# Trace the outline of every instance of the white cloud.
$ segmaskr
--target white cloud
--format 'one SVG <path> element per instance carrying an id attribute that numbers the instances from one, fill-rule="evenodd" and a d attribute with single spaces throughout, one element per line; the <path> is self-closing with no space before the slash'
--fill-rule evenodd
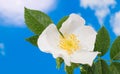
<path id="1" fill-rule="evenodd" d="M 114 7 L 116 3 L 115 0 L 80 0 L 80 3 L 81 7 L 88 8 L 88 7 L 93 10 L 95 11 L 95 15 L 96 15 L 100 24 L 103 24 L 104 22 L 105 17 L 110 13 L 110 11 L 109 7 Z"/>
<path id="2" fill-rule="evenodd" d="M 2 43 L 0 43 L 0 49 L 4 49 L 4 44 Z"/>
<path id="3" fill-rule="evenodd" d="M 0 54 L 4 56 L 5 55 L 4 48 L 4 44 L 2 43 L 0 43 Z"/>
<path id="4" fill-rule="evenodd" d="M 24 6 L 32 9 L 40 10 L 47 13 L 49 11 L 53 9 L 54 9 L 55 5 L 55 0 L 0 0 L 0 15 L 3 15 L 1 16 L 0 17 L 1 18 L 2 18 L 4 22 L 8 24 L 9 23 L 14 24 L 14 26 L 24 26 L 23 22 L 24 24 Z"/>
<path id="5" fill-rule="evenodd" d="M 111 17 L 110 23 L 112 27 L 114 32 L 116 35 L 120 35 L 120 11 L 117 12 L 112 16 Z"/>

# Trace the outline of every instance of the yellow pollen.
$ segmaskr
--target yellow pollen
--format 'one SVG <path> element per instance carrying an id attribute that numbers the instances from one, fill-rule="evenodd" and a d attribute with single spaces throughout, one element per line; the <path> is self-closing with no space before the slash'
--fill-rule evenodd
<path id="1" fill-rule="evenodd" d="M 61 35 L 60 39 L 60 43 L 59 44 L 60 48 L 62 48 L 62 49 L 67 51 L 68 54 L 71 54 L 75 51 L 79 49 L 79 41 L 75 35 L 73 34 L 69 34 L 71 35 L 65 35 L 63 38 Z"/>

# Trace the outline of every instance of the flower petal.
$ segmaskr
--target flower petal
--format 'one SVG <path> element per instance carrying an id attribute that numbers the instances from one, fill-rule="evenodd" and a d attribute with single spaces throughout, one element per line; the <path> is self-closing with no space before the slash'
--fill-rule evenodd
<path id="1" fill-rule="evenodd" d="M 63 23 L 61 29 L 60 27 L 60 31 L 64 34 L 68 34 L 75 30 L 79 27 L 84 25 L 85 24 L 85 20 L 83 18 L 76 14 L 71 14 L 67 20 Z"/>
<path id="2" fill-rule="evenodd" d="M 59 41 L 59 35 L 60 35 L 58 31 L 57 30 L 56 26 L 54 24 L 50 24 L 42 33 L 39 37 L 38 40 L 37 44 L 38 42 L 38 47 L 39 47 L 41 51 L 46 52 L 51 52 L 52 53 L 56 48 L 57 50 L 57 45 Z"/>
<path id="3" fill-rule="evenodd" d="M 82 51 L 80 52 L 75 52 L 75 53 L 71 55 L 71 62 L 75 63 L 88 64 L 91 66 L 92 66 L 93 61 L 99 52 L 90 52 L 86 51 Z"/>
<path id="4" fill-rule="evenodd" d="M 55 58 L 60 57 L 64 60 L 65 64 L 65 65 L 70 66 L 71 66 L 70 60 L 70 56 L 65 50 L 59 49 L 58 50 L 54 55 Z"/>
<path id="5" fill-rule="evenodd" d="M 80 50 L 84 50 L 93 51 L 96 38 L 96 34 L 98 34 L 96 32 L 92 27 L 88 26 L 82 26 L 84 27 L 80 27 L 73 32 L 73 34 L 75 34 L 79 40 L 80 42 Z"/>
<path id="6" fill-rule="evenodd" d="M 37 44 L 38 42 L 38 47 L 39 47 L 41 51 L 48 53 L 51 53 L 52 54 L 54 58 L 60 57 L 64 59 L 65 64 L 69 66 L 71 65 L 70 62 L 70 57 L 67 53 L 67 52 L 59 48 L 58 43 L 59 45 L 59 39 L 60 35 L 58 31 L 57 30 L 56 26 L 53 24 L 50 25 L 44 30 L 40 36 L 39 36 L 38 40 Z"/>

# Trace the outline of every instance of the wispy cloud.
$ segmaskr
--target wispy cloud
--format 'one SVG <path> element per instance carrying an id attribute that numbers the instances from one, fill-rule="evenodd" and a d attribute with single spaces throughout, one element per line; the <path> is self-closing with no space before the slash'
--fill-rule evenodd
<path id="1" fill-rule="evenodd" d="M 2 43 L 0 43 L 0 49 L 4 49 L 4 44 Z"/>
<path id="2" fill-rule="evenodd" d="M 0 43 L 0 54 L 4 56 L 5 54 L 4 48 L 4 44 L 2 43 Z"/>
<path id="3" fill-rule="evenodd" d="M 113 7 L 117 4 L 116 3 L 115 0 L 80 0 L 80 6 L 84 8 L 90 8 L 90 9 L 95 11 L 95 15 L 96 15 L 100 24 L 103 24 L 104 22 L 104 20 L 109 13 L 110 13 L 110 9 L 108 8 Z"/>
<path id="4" fill-rule="evenodd" d="M 1 14 L 0 19 L 2 19 L 2 22 L 6 23 L 6 25 L 8 25 L 12 24 L 13 27 L 13 25 L 16 26 L 24 26 L 23 22 L 24 24 L 24 6 L 32 9 L 40 10 L 47 13 L 48 12 L 53 9 L 55 8 L 55 3 L 56 5 L 55 0 L 0 0 L 0 16 Z"/>
<path id="5" fill-rule="evenodd" d="M 120 11 L 117 12 L 112 16 L 111 17 L 110 23 L 112 27 L 114 32 L 116 35 L 120 35 Z"/>

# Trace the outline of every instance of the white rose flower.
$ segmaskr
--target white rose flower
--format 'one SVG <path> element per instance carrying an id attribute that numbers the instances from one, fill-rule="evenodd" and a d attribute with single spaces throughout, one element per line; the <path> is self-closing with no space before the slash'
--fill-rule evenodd
<path id="1" fill-rule="evenodd" d="M 60 27 L 60 32 L 59 32 L 54 24 L 50 24 L 42 33 L 39 37 L 38 40 L 37 44 L 41 51 L 48 53 L 51 53 L 52 54 L 54 58 L 60 57 L 63 58 L 66 65 L 69 66 L 71 65 L 71 62 L 74 63 L 89 64 L 91 66 L 93 62 L 93 61 L 99 52 L 94 52 L 93 49 L 94 51 L 94 46 L 96 38 L 96 34 L 97 34 L 95 30 L 92 27 L 83 25 L 85 24 L 85 20 L 83 18 L 76 14 L 71 14 L 67 20 L 63 23 L 61 29 Z M 63 35 L 63 36 L 59 33 L 61 32 Z"/>

